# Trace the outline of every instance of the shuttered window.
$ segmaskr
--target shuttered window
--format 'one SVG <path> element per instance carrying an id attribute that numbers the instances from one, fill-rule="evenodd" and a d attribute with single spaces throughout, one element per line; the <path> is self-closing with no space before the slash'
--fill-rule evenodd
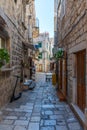
<path id="1" fill-rule="evenodd" d="M 38 43 L 39 48 L 43 47 L 42 46 L 42 43 Z"/>
<path id="2" fill-rule="evenodd" d="M 42 59 L 42 53 L 40 52 L 38 56 L 39 59 Z"/>
<path id="3" fill-rule="evenodd" d="M 0 38 L 0 48 L 6 48 L 6 40 L 2 38 Z"/>

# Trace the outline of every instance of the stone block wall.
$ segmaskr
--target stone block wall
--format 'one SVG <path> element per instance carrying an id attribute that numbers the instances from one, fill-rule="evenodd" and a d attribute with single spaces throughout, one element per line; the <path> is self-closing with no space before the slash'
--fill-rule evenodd
<path id="1" fill-rule="evenodd" d="M 28 27 L 26 27 L 26 13 L 29 13 L 27 12 L 26 11 L 26 4 L 32 4 L 30 5 L 29 6 L 29 11 L 31 15 L 32 13 L 32 19 L 30 23 L 28 23 L 32 25 L 33 21 L 33 18 L 35 22 L 35 5 L 33 0 L 29 1 L 30 0 L 17 0 L 17 2 L 14 1 L 16 0 L 0 0 L 0 37 L 2 37 L 6 39 L 6 48 L 8 49 L 10 56 L 10 61 L 9 65 L 11 69 L 10 71 L 0 71 L 0 94 L 1 92 L 0 99 L 0 107 L 1 107 L 10 101 L 14 87 L 16 78 L 15 78 L 12 76 L 16 74 L 20 75 L 25 73 L 24 72 L 22 65 L 21 67 L 21 60 L 25 61 L 25 58 L 28 62 L 28 50 L 27 48 L 26 53 L 25 55 L 25 51 L 23 43 L 27 41 L 28 43 L 28 34 L 24 34 L 27 33 L 28 33 Z M 20 91 L 20 84 L 18 81 L 18 85 L 17 90 L 16 92 Z M 6 25 L 2 26 L 1 21 L 2 18 L 5 24 Z M 2 27 L 3 33 L 1 30 Z M 27 19 L 28 21 L 28 16 Z M 30 11 L 31 9 L 31 13 Z M 26 29 L 26 33 L 25 31 Z"/>
<path id="2" fill-rule="evenodd" d="M 68 95 L 68 99 L 71 103 L 72 102 L 73 96 L 73 53 L 77 52 L 84 49 L 87 49 L 86 45 L 87 43 L 87 2 L 86 0 L 82 0 L 76 1 L 78 0 L 74 1 L 76 0 L 69 1 L 71 0 L 66 0 L 65 13 L 65 14 L 61 21 L 59 17 L 58 20 L 58 26 L 59 24 L 58 37 L 59 38 L 58 41 L 59 41 L 58 44 L 59 47 L 63 47 L 64 49 L 67 53 L 67 79 Z M 87 62 L 87 57 L 86 59 L 86 64 Z M 87 76 L 87 73 L 86 74 Z"/>
<path id="3" fill-rule="evenodd" d="M 1 32 L 0 36 L 3 36 L 6 40 L 6 45 L 10 55 L 10 61 L 9 65 L 11 69 L 12 70 L 4 71 L 0 71 L 0 107 L 1 107 L 9 102 L 11 98 L 14 87 L 16 80 L 16 78 L 12 76 L 16 74 L 21 75 L 21 59 L 22 61 L 24 57 L 24 53 L 23 42 L 26 40 L 24 36 L 25 36 L 25 32 L 24 25 L 22 19 L 22 14 L 21 9 L 25 9 L 21 7 L 25 5 L 23 2 L 23 5 L 21 0 L 20 3 L 14 3 L 14 0 L 10 0 L 4 1 L 6 0 L 1 0 L 0 3 L 0 16 L 3 20 L 4 22 L 5 20 L 5 26 L 1 28 L 7 32 L 8 36 L 7 38 L 5 35 L 4 36 L 0 30 L 0 34 Z M 17 94 L 19 90 L 20 92 L 20 86 L 18 82 L 17 92 Z M 1 24 L 0 22 L 0 26 L 2 26 Z M 26 12 L 24 11 L 23 11 L 24 13 Z"/>
<path id="4" fill-rule="evenodd" d="M 14 83 L 11 76 L 10 77 L 10 72 L 0 72 L 0 108 L 9 102 L 11 98 L 14 86 L 13 87 Z"/>

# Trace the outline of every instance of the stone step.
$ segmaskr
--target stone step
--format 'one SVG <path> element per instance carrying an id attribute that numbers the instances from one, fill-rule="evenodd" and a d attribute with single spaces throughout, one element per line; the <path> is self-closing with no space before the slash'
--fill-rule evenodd
<path id="1" fill-rule="evenodd" d="M 58 91 L 57 96 L 58 94 L 59 100 L 60 101 L 66 101 L 66 99 L 62 93 L 63 92 Z"/>

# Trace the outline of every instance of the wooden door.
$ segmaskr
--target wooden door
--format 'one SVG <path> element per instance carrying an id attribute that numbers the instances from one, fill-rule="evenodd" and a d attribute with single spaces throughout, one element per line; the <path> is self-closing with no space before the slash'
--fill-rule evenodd
<path id="1" fill-rule="evenodd" d="M 86 69 L 86 51 L 84 50 L 85 51 L 81 51 L 77 53 L 77 104 L 82 111 L 84 111 L 86 104 L 86 90 L 85 81 L 86 73 L 85 75 Z"/>
<path id="2" fill-rule="evenodd" d="M 62 89 L 62 60 L 59 60 L 58 65 L 58 83 L 59 89 Z"/>
<path id="3" fill-rule="evenodd" d="M 67 91 L 66 84 L 66 77 L 67 79 L 66 74 L 66 59 L 63 59 L 62 64 L 62 92 L 65 98 L 66 98 L 66 89 Z"/>
<path id="4" fill-rule="evenodd" d="M 42 72 L 42 64 L 39 64 L 39 72 Z"/>

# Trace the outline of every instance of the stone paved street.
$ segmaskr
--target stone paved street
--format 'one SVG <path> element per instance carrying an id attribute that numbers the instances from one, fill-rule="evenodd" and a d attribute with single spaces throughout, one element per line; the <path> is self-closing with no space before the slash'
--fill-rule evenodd
<path id="1" fill-rule="evenodd" d="M 1 111 L 2 115 L 2 119 L 0 123 L 0 130 L 83 130 L 79 123 L 77 119 L 74 115 L 70 108 L 65 102 L 61 102 L 59 101 L 57 96 L 56 95 L 55 87 L 50 83 L 48 82 L 46 83 L 38 82 L 36 87 L 32 90 L 27 91 L 23 92 L 22 96 L 23 97 L 18 100 L 9 104 L 2 109 Z"/>

